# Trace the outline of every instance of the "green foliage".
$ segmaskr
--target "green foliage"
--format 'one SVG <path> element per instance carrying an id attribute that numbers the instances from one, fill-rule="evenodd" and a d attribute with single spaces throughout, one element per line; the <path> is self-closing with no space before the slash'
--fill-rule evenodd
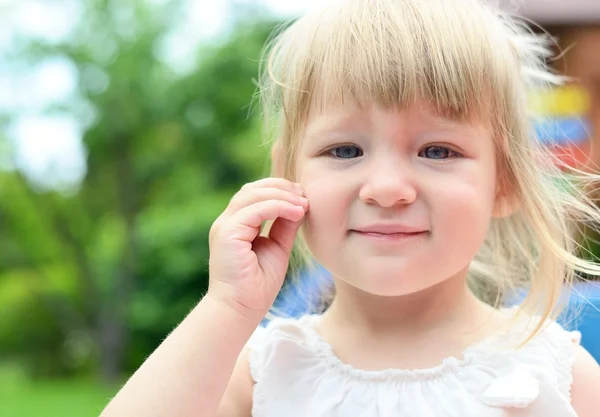
<path id="1" fill-rule="evenodd" d="M 111 380 L 136 368 L 203 295 L 207 287 L 208 230 L 238 186 L 265 174 L 268 150 L 262 143 L 257 115 L 249 115 L 260 51 L 273 23 L 239 24 L 231 35 L 215 46 L 202 46 L 198 52 L 197 67 L 187 75 L 177 75 L 157 57 L 156 48 L 175 19 L 176 3 L 159 7 L 133 0 L 87 2 L 90 7 L 73 38 L 57 46 L 29 42 L 17 58 L 32 65 L 48 57 L 62 56 L 72 62 L 79 74 L 78 94 L 70 101 L 48 111 L 52 113 L 69 113 L 86 122 L 83 139 L 87 150 L 87 175 L 77 191 L 66 193 L 40 191 L 17 172 L 0 172 L 0 357 L 10 358 L 33 374 L 58 375 L 99 371 Z M 131 9 L 128 33 L 113 12 L 123 7 Z"/>

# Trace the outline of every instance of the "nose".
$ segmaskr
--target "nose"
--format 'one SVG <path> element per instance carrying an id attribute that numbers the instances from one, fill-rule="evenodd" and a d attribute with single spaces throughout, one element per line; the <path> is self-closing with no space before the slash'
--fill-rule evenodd
<path id="1" fill-rule="evenodd" d="M 416 199 L 417 193 L 412 174 L 407 162 L 401 161 L 399 159 L 390 157 L 376 161 L 372 161 L 368 169 L 368 173 L 360 191 L 359 196 L 362 201 L 368 204 L 376 204 L 382 207 L 392 207 L 398 205 L 404 205 L 413 203 Z"/>

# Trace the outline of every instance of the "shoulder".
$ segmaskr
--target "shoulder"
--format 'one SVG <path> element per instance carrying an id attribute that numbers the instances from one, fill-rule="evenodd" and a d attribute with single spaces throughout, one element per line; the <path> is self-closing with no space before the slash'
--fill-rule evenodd
<path id="1" fill-rule="evenodd" d="M 266 386 L 268 391 L 273 391 L 273 368 L 277 368 L 274 374 L 278 375 L 281 371 L 290 371 L 294 363 L 294 346 L 303 346 L 311 337 L 311 326 L 312 316 L 306 316 L 299 319 L 276 318 L 272 320 L 264 327 L 258 327 L 248 341 L 238 359 L 219 409 L 218 417 L 247 417 L 252 415 L 253 411 L 265 401 L 262 389 L 256 389 L 257 384 Z"/>
<path id="2" fill-rule="evenodd" d="M 578 417 L 596 417 L 600 408 L 600 396 L 598 396 L 598 386 L 600 386 L 600 366 L 587 350 L 581 346 L 581 332 L 566 330 L 559 324 L 552 321 L 543 333 L 553 347 L 556 354 L 554 358 L 559 386 L 563 388 L 561 392 L 569 398 L 572 406 Z"/>
<path id="3" fill-rule="evenodd" d="M 269 321 L 264 326 L 258 327 L 247 344 L 250 350 L 250 358 L 251 362 L 254 357 L 256 352 L 266 350 L 283 341 L 295 341 L 301 343 L 306 343 L 314 338 L 314 324 L 318 317 L 315 315 L 305 315 L 298 318 L 275 317 Z"/>
<path id="4" fill-rule="evenodd" d="M 571 390 L 571 402 L 579 417 L 590 417 L 597 416 L 600 408 L 600 397 L 598 394 L 598 388 L 600 385 L 600 367 L 593 357 L 582 347 L 577 345 L 575 349 L 572 373 L 573 376 Z"/>
<path id="5" fill-rule="evenodd" d="M 566 400 L 570 400 L 574 377 L 576 358 L 583 349 L 580 345 L 581 335 L 580 331 L 573 331 L 566 328 L 561 323 L 549 318 L 543 319 L 537 315 L 520 314 L 519 310 L 513 309 L 516 313 L 506 333 L 508 339 L 506 343 L 510 346 L 516 345 L 520 346 L 517 350 L 511 351 L 511 357 L 526 367 L 533 370 L 537 376 L 545 381 L 551 381 L 553 386 Z M 523 339 L 528 336 L 527 342 L 523 344 Z"/>
<path id="6" fill-rule="evenodd" d="M 247 344 L 249 368 L 252 377 L 255 382 L 259 382 L 263 378 L 266 368 L 274 367 L 278 368 L 290 366 L 294 362 L 293 359 L 302 351 L 312 351 L 318 338 L 313 327 L 316 316 L 312 315 L 307 315 L 299 318 L 276 318 L 268 322 L 267 326 L 258 328 Z"/>

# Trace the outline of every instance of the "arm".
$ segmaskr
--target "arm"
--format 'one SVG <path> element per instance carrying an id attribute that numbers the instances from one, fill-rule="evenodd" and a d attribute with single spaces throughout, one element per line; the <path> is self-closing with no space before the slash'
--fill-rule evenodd
<path id="1" fill-rule="evenodd" d="M 244 346 L 272 304 L 283 283 L 295 237 L 308 208 L 308 202 L 299 186 L 281 178 L 267 178 L 244 186 L 232 199 L 226 210 L 217 218 L 209 233 L 210 258 L 209 263 L 209 293 L 143 364 L 106 408 L 101 417 L 159 416 L 164 417 L 208 417 L 223 416 L 250 416 L 252 385 L 249 375 L 246 352 L 239 358 Z M 262 223 L 274 220 L 267 236 L 260 236 Z"/>
<path id="2" fill-rule="evenodd" d="M 145 362 L 130 379 L 102 413 L 101 417 L 142 416 L 214 417 L 228 385 L 234 369 L 244 345 L 260 322 L 246 317 L 206 296 Z M 227 396 L 223 402 L 223 407 L 227 409 L 227 415 L 244 415 L 244 408 L 249 406 L 246 394 L 246 405 L 239 401 L 244 400 L 231 391 L 240 391 L 244 366 L 238 365 Z M 240 358 L 240 364 L 245 361 L 247 370 L 247 358 Z M 245 415 L 250 415 L 249 407 Z"/>
<path id="3" fill-rule="evenodd" d="M 577 346 L 573 368 L 573 381 L 571 389 L 571 402 L 578 416 L 579 417 L 594 417 L 598 415 L 600 408 L 600 397 L 599 393 L 600 381 L 600 367 L 591 355 L 581 346 Z"/>
<path id="4" fill-rule="evenodd" d="M 251 417 L 252 409 L 252 399 L 254 382 L 251 376 L 249 366 L 248 350 L 246 347 L 242 352 L 237 362 L 228 386 L 217 412 L 217 417 Z"/>

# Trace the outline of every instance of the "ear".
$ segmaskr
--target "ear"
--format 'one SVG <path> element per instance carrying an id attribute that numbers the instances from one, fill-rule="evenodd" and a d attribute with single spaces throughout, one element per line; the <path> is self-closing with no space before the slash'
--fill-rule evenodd
<path id="1" fill-rule="evenodd" d="M 281 178 L 285 177 L 285 156 L 282 145 L 279 139 L 274 142 L 271 151 L 271 174 L 273 177 L 277 177 Z"/>
<path id="2" fill-rule="evenodd" d="M 517 197 L 516 193 L 512 187 L 506 185 L 498 188 L 495 199 L 492 215 L 495 218 L 505 218 L 511 216 L 519 210 L 519 201 Z"/>

